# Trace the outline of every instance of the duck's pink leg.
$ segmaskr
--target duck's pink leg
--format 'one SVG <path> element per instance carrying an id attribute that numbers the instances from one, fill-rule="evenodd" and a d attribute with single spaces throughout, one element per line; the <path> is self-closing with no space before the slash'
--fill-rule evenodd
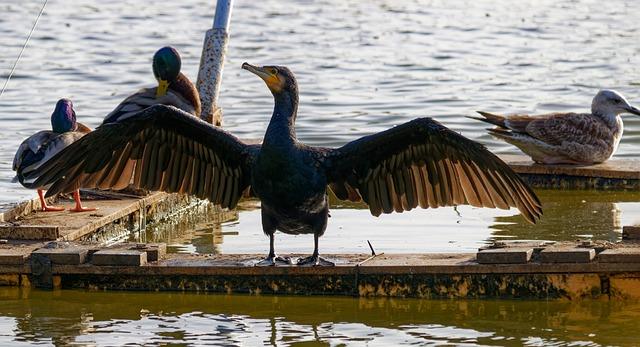
<path id="1" fill-rule="evenodd" d="M 81 212 L 94 211 L 98 209 L 96 208 L 89 208 L 83 207 L 80 199 L 80 195 L 79 190 L 75 190 L 73 194 L 73 197 L 76 203 L 75 207 L 72 209 L 70 209 L 70 211 L 75 212 Z"/>

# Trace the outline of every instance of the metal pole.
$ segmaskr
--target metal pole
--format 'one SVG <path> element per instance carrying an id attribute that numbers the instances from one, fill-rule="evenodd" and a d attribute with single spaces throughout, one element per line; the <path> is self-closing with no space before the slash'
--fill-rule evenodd
<path id="1" fill-rule="evenodd" d="M 204 41 L 203 48 L 197 82 L 197 88 L 200 95 L 202 106 L 201 118 L 206 121 L 218 126 L 222 125 L 222 111 L 217 105 L 217 101 L 221 83 L 224 60 L 229 38 L 229 26 L 233 0 L 218 0 L 212 29 L 207 30 Z"/>

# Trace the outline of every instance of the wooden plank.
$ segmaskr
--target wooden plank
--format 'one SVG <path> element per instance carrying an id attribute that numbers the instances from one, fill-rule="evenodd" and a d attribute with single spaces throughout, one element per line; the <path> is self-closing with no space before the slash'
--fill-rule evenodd
<path id="1" fill-rule="evenodd" d="M 31 249 L 23 248 L 2 248 L 0 251 L 0 265 L 23 265 L 26 261 L 31 253 Z"/>
<path id="2" fill-rule="evenodd" d="M 615 263 L 640 263 L 640 247 L 638 248 L 626 248 L 612 249 L 606 250 L 597 255 L 598 262 Z"/>
<path id="3" fill-rule="evenodd" d="M 140 266 L 147 263 L 147 253 L 143 251 L 119 249 L 106 249 L 108 250 L 103 250 L 93 253 L 91 257 L 91 262 L 93 265 L 106 266 Z"/>
<path id="4" fill-rule="evenodd" d="M 592 165 L 544 165 L 534 163 L 529 157 L 522 155 L 498 155 L 504 161 L 518 173 L 527 174 L 550 175 L 557 176 L 562 175 L 588 177 L 596 177 L 622 179 L 640 180 L 640 159 L 618 158 L 613 158 L 603 163 Z"/>
<path id="5" fill-rule="evenodd" d="M 542 263 L 588 263 L 592 261 L 595 256 L 595 250 L 592 248 L 551 248 L 542 250 L 540 254 Z"/>
<path id="6" fill-rule="evenodd" d="M 478 252 L 475 259 L 481 264 L 522 264 L 526 263 L 530 260 L 533 253 L 533 248 L 500 248 L 496 249 L 485 249 Z"/>
<path id="7" fill-rule="evenodd" d="M 67 248 L 40 248 L 32 253 L 42 255 L 50 259 L 52 264 L 78 265 L 84 263 L 87 257 L 88 253 L 88 248 L 75 247 L 71 247 Z"/>
<path id="8" fill-rule="evenodd" d="M 0 225 L 0 238 L 15 240 L 56 240 L 60 235 L 60 227 L 55 225 L 21 225 L 9 224 L 7 225 Z"/>

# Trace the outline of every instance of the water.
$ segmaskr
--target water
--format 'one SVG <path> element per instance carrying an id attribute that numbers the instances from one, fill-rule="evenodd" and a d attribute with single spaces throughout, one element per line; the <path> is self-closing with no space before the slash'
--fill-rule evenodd
<path id="1" fill-rule="evenodd" d="M 243 138 L 261 138 L 272 110 L 272 98 L 260 79 L 240 69 L 241 62 L 288 65 L 297 74 L 301 93 L 297 133 L 301 140 L 313 145 L 336 146 L 421 116 L 430 116 L 499 153 L 517 153 L 516 149 L 487 136 L 483 124 L 464 118 L 479 109 L 502 112 L 586 111 L 598 88 L 614 88 L 625 94 L 632 103 L 640 104 L 640 59 L 638 44 L 640 2 L 629 0 L 599 0 L 349 1 L 332 0 L 291 2 L 238 0 L 233 11 L 231 39 L 219 104 L 224 108 L 226 129 Z M 74 293 L 19 293 L 0 305 L 1 341 L 77 342 L 90 344 L 182 342 L 196 344 L 210 338 L 230 344 L 291 344 L 308 340 L 323 344 L 434 344 L 529 345 L 566 344 L 583 345 L 630 344 L 631 316 L 639 307 L 613 303 L 557 304 L 517 302 L 441 302 L 334 299 L 258 298 L 148 294 Z M 183 54 L 183 71 L 195 81 L 204 30 L 211 26 L 212 1 L 56 0 L 49 4 L 5 94 L 0 101 L 0 209 L 35 195 L 12 182 L 11 160 L 19 142 L 34 132 L 49 127 L 49 117 L 57 98 L 72 98 L 81 121 L 94 128 L 121 99 L 140 88 L 154 83 L 149 64 L 155 49 L 171 43 Z M 326 253 L 367 251 L 366 238 L 384 252 L 470 251 L 490 240 L 508 238 L 567 240 L 582 238 L 617 241 L 621 225 L 637 222 L 638 193 L 540 192 L 546 216 L 536 228 L 524 224 L 515 211 L 482 210 L 465 207 L 413 212 L 374 218 L 353 206 L 334 206 L 327 234 L 320 243 Z M 265 252 L 267 246 L 258 222 L 258 210 L 243 211 L 238 221 L 221 227 L 198 226 L 186 235 L 150 235 L 170 241 L 175 252 Z M 41 6 L 41 1 L 0 1 L 0 78 L 5 78 Z M 625 116 L 626 132 L 616 156 L 634 157 L 640 137 L 640 118 Z M 310 237 L 278 236 L 278 249 L 283 252 L 311 251 Z M 309 306 L 326 313 L 319 317 L 312 310 L 280 311 L 277 302 L 287 302 L 290 309 Z M 398 230 L 398 235 L 390 235 L 386 230 Z M 156 302 L 152 307 L 140 302 Z"/>
<path id="2" fill-rule="evenodd" d="M 637 323 L 640 307 L 639 303 L 596 301 L 573 302 L 466 300 L 361 299 L 330 297 L 296 297 L 154 293 L 91 292 L 66 290 L 53 292 L 0 288 L 0 345 L 20 346 L 29 344 L 98 346 L 119 345 L 150 345 L 289 346 L 433 346 L 437 345 L 478 346 L 601 346 L 609 345 L 631 346 L 638 342 Z"/>
<path id="3" fill-rule="evenodd" d="M 337 146 L 364 135 L 376 132 L 421 116 L 430 116 L 499 153 L 518 153 L 515 148 L 487 136 L 484 124 L 464 118 L 479 109 L 503 112 L 585 111 L 599 88 L 616 88 L 633 103 L 640 104 L 640 58 L 637 41 L 640 24 L 636 17 L 640 7 L 637 1 L 612 0 L 605 6 L 598 0 L 565 1 L 537 0 L 510 2 L 492 0 L 472 1 L 350 1 L 325 0 L 284 3 L 275 1 L 237 1 L 233 10 L 231 37 L 220 98 L 225 114 L 225 128 L 243 138 L 261 138 L 271 113 L 273 101 L 262 80 L 239 68 L 244 60 L 256 64 L 278 64 L 290 66 L 299 79 L 301 96 L 297 131 L 299 138 L 312 145 Z M 154 83 L 149 62 L 156 49 L 171 43 L 183 54 L 183 71 L 195 81 L 204 31 L 212 24 L 212 1 L 59 0 L 50 2 L 5 94 L 0 99 L 0 191 L 0 205 L 31 197 L 33 193 L 9 182 L 13 174 L 9 166 L 18 143 L 35 131 L 49 127 L 49 116 L 58 97 L 72 98 L 81 121 L 93 127 L 128 94 Z M 0 78 L 6 76 L 41 6 L 41 0 L 9 1 L 0 1 L 0 44 Z M 635 146 L 640 142 L 640 117 L 625 116 L 626 131 L 617 156 L 636 156 Z"/>
<path id="4" fill-rule="evenodd" d="M 325 236 L 320 239 L 320 251 L 326 254 L 355 253 L 369 253 L 368 239 L 377 252 L 396 253 L 422 253 L 475 252 L 478 248 L 494 241 L 531 240 L 573 241 L 578 240 L 620 241 L 623 225 L 640 225 L 640 193 L 616 191 L 564 191 L 560 194 L 553 190 L 539 190 L 538 195 L 545 204 L 544 217 L 535 225 L 528 224 L 515 209 L 509 211 L 482 209 L 464 206 L 426 210 L 415 210 L 398 214 L 383 215 L 378 218 L 372 217 L 363 204 L 344 203 L 334 202 Z M 194 254 L 243 253 L 267 254 L 268 250 L 268 238 L 262 233 L 259 201 L 247 201 L 240 206 L 238 219 L 219 225 L 216 213 L 200 213 L 196 216 L 171 223 L 148 225 L 144 235 L 132 235 L 130 242 L 167 242 L 169 252 Z M 313 244 L 312 235 L 299 235 L 295 236 L 276 233 L 276 250 L 281 253 L 311 253 Z"/>

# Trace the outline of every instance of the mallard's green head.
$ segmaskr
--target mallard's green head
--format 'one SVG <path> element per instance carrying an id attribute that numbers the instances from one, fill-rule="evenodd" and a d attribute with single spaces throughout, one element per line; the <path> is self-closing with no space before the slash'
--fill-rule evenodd
<path id="1" fill-rule="evenodd" d="M 76 114 L 73 108 L 73 105 L 71 101 L 63 98 L 58 101 L 54 110 L 51 117 L 52 130 L 57 133 L 64 133 L 69 131 L 73 131 L 77 129 Z"/>
<path id="2" fill-rule="evenodd" d="M 160 49 L 154 54 L 152 68 L 153 66 L 153 72 L 155 77 L 158 82 L 158 87 L 156 93 L 156 97 L 164 96 L 167 92 L 170 83 L 176 80 L 181 70 L 181 59 L 177 50 L 169 46 L 167 46 Z"/>

